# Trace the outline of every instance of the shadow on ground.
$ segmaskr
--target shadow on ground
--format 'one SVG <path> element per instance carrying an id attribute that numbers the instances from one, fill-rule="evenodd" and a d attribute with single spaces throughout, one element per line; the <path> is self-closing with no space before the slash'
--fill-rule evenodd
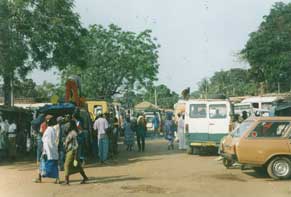
<path id="1" fill-rule="evenodd" d="M 143 178 L 138 177 L 134 177 L 123 175 L 121 176 L 115 176 L 99 177 L 89 177 L 89 181 L 85 184 L 93 184 L 100 183 L 107 184 L 116 182 L 133 181 L 141 180 Z M 82 180 L 70 180 L 70 183 L 74 183 L 78 182 L 78 183 Z"/>

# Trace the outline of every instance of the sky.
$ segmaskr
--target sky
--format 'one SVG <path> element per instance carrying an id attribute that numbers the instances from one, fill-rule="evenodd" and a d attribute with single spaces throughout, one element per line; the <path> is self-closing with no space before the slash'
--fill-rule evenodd
<path id="1" fill-rule="evenodd" d="M 100 24 L 106 26 L 113 23 L 128 31 L 139 32 L 149 28 L 153 31 L 152 36 L 157 38 L 157 42 L 162 46 L 159 50 L 159 63 L 160 65 L 157 84 L 165 84 L 171 89 L 179 93 L 187 87 L 191 87 L 192 92 L 197 88 L 197 83 L 204 78 L 210 78 L 216 71 L 225 70 L 232 68 L 248 68 L 248 64 L 239 60 L 236 54 L 243 48 L 249 37 L 249 33 L 257 30 L 264 16 L 268 14 L 273 4 L 278 1 L 270 0 L 75 0 L 75 10 L 79 13 L 82 24 L 86 27 L 93 24 Z M 47 72 L 35 71 L 29 75 L 39 84 L 46 80 L 55 83 L 59 81 L 55 70 Z"/>

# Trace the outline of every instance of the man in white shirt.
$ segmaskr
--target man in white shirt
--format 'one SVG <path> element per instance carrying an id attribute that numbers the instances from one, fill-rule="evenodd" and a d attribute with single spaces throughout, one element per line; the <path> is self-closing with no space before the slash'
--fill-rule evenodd
<path id="1" fill-rule="evenodd" d="M 103 114 L 99 114 L 98 118 L 94 123 L 94 127 L 93 125 L 94 130 L 96 130 L 98 134 L 97 136 L 98 136 L 99 155 L 99 156 L 101 164 L 104 164 L 107 159 L 108 155 L 109 144 L 108 141 L 108 137 L 106 133 L 106 131 L 108 128 L 108 122 L 103 116 Z"/>
<path id="2" fill-rule="evenodd" d="M 13 120 L 12 124 L 7 123 L 8 125 L 8 133 L 9 147 L 9 151 L 8 149 L 10 159 L 14 160 L 16 156 L 16 131 L 17 127 L 14 121 Z"/>
<path id="3" fill-rule="evenodd" d="M 177 127 L 178 127 L 177 130 L 178 135 L 179 139 L 179 149 L 181 150 L 186 149 L 186 142 L 184 130 L 184 115 L 178 114 L 178 118 L 179 116 Z"/>

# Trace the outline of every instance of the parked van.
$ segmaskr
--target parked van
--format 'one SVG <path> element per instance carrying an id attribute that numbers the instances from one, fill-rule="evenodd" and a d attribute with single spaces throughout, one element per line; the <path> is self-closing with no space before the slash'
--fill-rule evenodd
<path id="1" fill-rule="evenodd" d="M 240 103 L 245 104 L 251 104 L 254 110 L 254 113 L 257 110 L 271 110 L 273 102 L 279 99 L 279 98 L 274 96 L 272 97 L 262 96 L 260 97 L 250 97 L 245 99 Z"/>
<path id="2" fill-rule="evenodd" d="M 219 146 L 221 138 L 228 134 L 231 129 L 231 118 L 232 110 L 230 102 L 227 100 L 190 100 L 186 102 L 185 122 L 185 126 L 187 143 L 189 146 L 189 153 L 196 154 L 200 154 L 204 150 L 208 151 L 207 147 L 208 148 L 216 148 Z"/>

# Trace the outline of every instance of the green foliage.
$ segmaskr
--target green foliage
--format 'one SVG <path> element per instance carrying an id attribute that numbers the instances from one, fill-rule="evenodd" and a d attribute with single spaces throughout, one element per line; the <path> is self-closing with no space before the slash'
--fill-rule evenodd
<path id="1" fill-rule="evenodd" d="M 250 37 L 245 47 L 241 52 L 242 57 L 250 63 L 251 67 L 250 73 L 257 82 L 265 82 L 267 85 L 270 92 L 275 91 L 277 87 L 277 83 L 281 83 L 286 86 L 281 87 L 285 91 L 289 91 L 289 87 L 291 79 L 291 65 L 290 67 L 291 58 L 291 3 L 286 4 L 281 2 L 275 4 L 271 10 L 270 14 L 264 17 L 263 21 L 257 31 L 250 34 Z"/>
<path id="2" fill-rule="evenodd" d="M 123 93 L 135 88 L 143 86 L 157 79 L 156 76 L 157 75 L 159 66 L 158 61 L 158 45 L 151 39 L 151 30 L 146 30 L 140 33 L 124 31 L 116 25 L 111 25 L 107 28 L 100 25 L 95 25 L 90 27 L 87 37 L 83 39 L 83 45 L 86 46 L 86 54 L 85 56 L 87 68 L 85 69 L 81 69 L 75 66 L 69 67 L 66 71 L 62 72 L 62 82 L 63 84 L 70 75 L 77 75 L 81 76 L 83 90 L 82 91 L 84 96 L 88 98 L 94 98 L 99 97 L 110 98 L 117 93 Z"/>
<path id="3" fill-rule="evenodd" d="M 36 89 L 37 86 L 35 82 L 31 79 L 25 79 L 23 80 L 15 80 L 14 83 L 14 93 L 15 97 L 19 98 L 20 97 L 32 98 L 36 98 L 38 97 L 38 93 Z"/>
<path id="4" fill-rule="evenodd" d="M 34 98 L 36 98 L 38 102 L 50 102 L 51 97 L 55 95 L 56 95 L 61 99 L 63 99 L 65 94 L 65 87 L 56 85 L 48 82 L 46 81 L 44 81 L 42 85 L 37 85 L 35 89 L 37 96 Z"/>
<path id="5" fill-rule="evenodd" d="M 193 96 L 197 98 L 206 98 L 215 97 L 223 95 L 226 96 L 234 96 L 253 95 L 257 93 L 257 89 L 256 84 L 252 79 L 250 74 L 248 70 L 240 69 L 236 68 L 238 69 L 232 69 L 227 71 L 223 71 L 215 72 L 215 73 L 209 80 L 207 79 L 203 79 L 198 85 L 199 88 L 197 92 L 192 93 L 191 96 Z"/>
<path id="6" fill-rule="evenodd" d="M 46 70 L 54 66 L 63 69 L 69 64 L 82 65 L 86 65 L 82 59 L 83 55 L 81 41 L 82 35 L 87 33 L 82 28 L 79 21 L 79 16 L 73 10 L 73 0 L 0 0 L 0 75 L 4 80 L 4 90 L 5 94 L 9 93 L 12 79 L 23 78 L 33 69 L 37 67 Z M 5 97 L 6 101 L 10 97 Z"/>
<path id="7" fill-rule="evenodd" d="M 170 90 L 166 85 L 162 84 L 157 86 L 148 87 L 146 92 L 143 97 L 145 101 L 148 101 L 154 104 L 155 102 L 155 91 L 156 89 L 157 99 L 157 103 L 159 107 L 167 109 L 172 109 L 174 105 L 179 99 L 179 95 L 175 92 Z"/>

